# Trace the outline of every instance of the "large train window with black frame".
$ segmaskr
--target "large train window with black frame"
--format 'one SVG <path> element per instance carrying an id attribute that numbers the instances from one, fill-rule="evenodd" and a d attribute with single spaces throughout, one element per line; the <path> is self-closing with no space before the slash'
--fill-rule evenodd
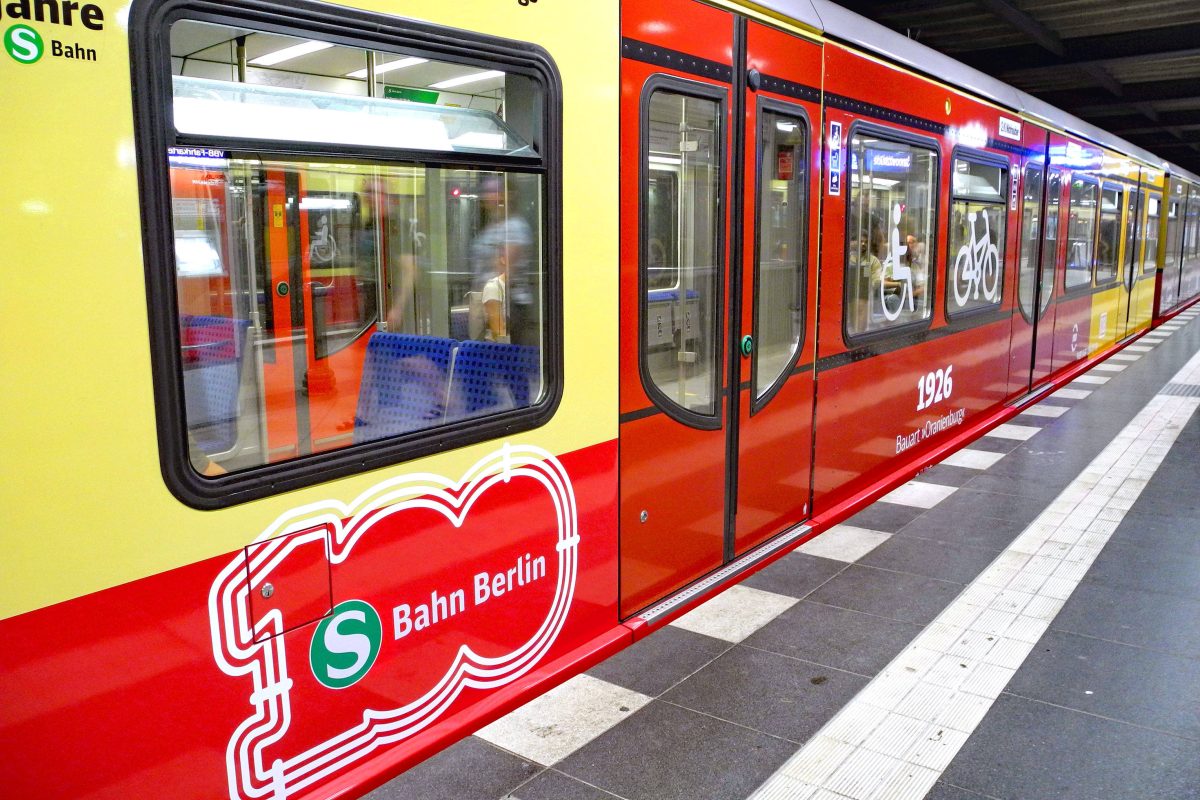
<path id="1" fill-rule="evenodd" d="M 721 286 L 721 181 L 723 92 L 659 76 L 650 80 L 643 98 L 641 231 L 642 319 L 642 371 L 647 393 L 668 413 L 688 423 L 704 426 L 714 423 L 719 409 L 719 301 Z"/>
<path id="2" fill-rule="evenodd" d="M 174 259 L 174 289 L 187 446 L 194 471 L 210 476 L 249 470 L 386 439 L 414 443 L 444 431 L 462 443 L 476 439 L 480 419 L 527 420 L 548 393 L 549 298 L 547 81 L 535 68 L 456 62 L 417 48 L 409 52 L 302 38 L 240 25 L 183 19 L 170 25 L 171 69 L 165 135 Z"/>
<path id="3" fill-rule="evenodd" d="M 1053 301 L 1056 284 L 1057 265 L 1060 237 L 1060 219 L 1061 199 L 1064 179 L 1062 170 L 1051 168 L 1048 172 L 1045 221 L 1042 243 L 1041 266 L 1041 295 L 1040 313 L 1044 314 L 1049 305 Z"/>
<path id="4" fill-rule="evenodd" d="M 1106 183 L 1101 191 L 1100 218 L 1098 249 L 1095 264 L 1095 282 L 1097 286 L 1112 284 L 1119 278 L 1119 250 L 1122 239 L 1121 218 L 1125 192 L 1123 188 Z"/>
<path id="5" fill-rule="evenodd" d="M 938 153 L 935 146 L 903 135 L 855 125 L 851 137 L 846 268 L 845 331 L 849 338 L 929 321 L 932 314 L 932 266 L 938 166 Z"/>
<path id="6" fill-rule="evenodd" d="M 953 159 L 947 262 L 947 281 L 946 304 L 947 316 L 951 318 L 962 313 L 997 307 L 1001 301 L 1003 285 L 1008 168 L 1007 161 L 982 154 L 960 152 Z"/>
<path id="7" fill-rule="evenodd" d="M 1099 202 L 1099 187 L 1095 182 L 1077 177 L 1072 180 L 1070 192 L 1065 281 L 1065 288 L 1069 291 L 1091 285 L 1095 246 L 1097 209 Z"/>
<path id="8" fill-rule="evenodd" d="M 764 402 L 790 371 L 795 362 L 803 340 L 806 282 L 807 250 L 808 120 L 788 107 L 765 102 L 760 105 L 757 231 L 753 378 L 755 403 Z"/>

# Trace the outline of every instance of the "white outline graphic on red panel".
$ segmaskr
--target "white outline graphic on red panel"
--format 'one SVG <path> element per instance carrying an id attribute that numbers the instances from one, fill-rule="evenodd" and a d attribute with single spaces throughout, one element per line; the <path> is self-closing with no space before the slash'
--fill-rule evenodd
<path id="1" fill-rule="evenodd" d="M 227 675 L 253 677 L 252 714 L 237 727 L 227 747 L 227 771 L 231 800 L 283 799 L 331 776 L 377 749 L 411 737 L 437 720 L 465 688 L 494 689 L 509 684 L 532 669 L 550 649 L 564 625 L 575 592 L 579 539 L 576 501 L 568 473 L 552 454 L 533 445 L 505 445 L 472 466 L 458 482 L 428 472 L 384 480 L 347 505 L 332 499 L 296 509 L 280 517 L 254 541 L 266 543 L 255 550 L 248 569 L 244 557 L 235 558 L 222 571 L 209 592 L 210 627 L 216 663 Z M 529 477 L 541 483 L 554 502 L 557 518 L 558 577 L 556 591 L 547 616 L 531 638 L 506 656 L 486 658 L 462 644 L 446 674 L 425 695 L 398 709 L 364 709 L 361 723 L 290 759 L 265 762 L 264 751 L 284 738 L 291 724 L 291 680 L 282 636 L 254 641 L 264 633 L 280 633 L 284 622 L 278 610 L 267 613 L 255 628 L 248 616 L 248 596 L 295 547 L 329 536 L 332 565 L 346 560 L 357 541 L 381 520 L 408 509 L 423 508 L 439 512 L 460 529 L 477 498 L 492 487 L 516 477 Z"/>

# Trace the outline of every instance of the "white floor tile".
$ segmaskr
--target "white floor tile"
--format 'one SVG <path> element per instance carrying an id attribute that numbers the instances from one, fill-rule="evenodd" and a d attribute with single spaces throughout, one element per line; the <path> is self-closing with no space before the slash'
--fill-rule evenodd
<path id="1" fill-rule="evenodd" d="M 880 501 L 928 509 L 932 508 L 956 491 L 956 487 L 914 480 L 900 486 L 881 498 Z"/>
<path id="2" fill-rule="evenodd" d="M 1129 345 L 1124 348 L 1125 351 L 1136 353 L 1144 353 L 1151 352 L 1153 348 L 1148 346 L 1137 344 Z"/>
<path id="3" fill-rule="evenodd" d="M 549 766 L 561 760 L 614 726 L 651 701 L 650 697 L 586 675 L 578 675 L 480 730 L 476 735 L 493 744 L 540 764 Z"/>
<path id="4" fill-rule="evenodd" d="M 1088 390 L 1068 388 L 1062 388 L 1052 393 L 1052 397 L 1061 397 L 1067 399 L 1086 399 L 1092 392 L 1092 390 Z"/>
<path id="5" fill-rule="evenodd" d="M 992 437 L 1024 441 L 1029 439 L 1042 429 L 1037 427 L 1007 423 L 998 426 L 985 434 Z"/>
<path id="6" fill-rule="evenodd" d="M 1119 372 L 1126 369 L 1127 365 L 1104 362 L 1106 363 L 1096 364 L 1092 369 L 1097 371 L 1112 372 Z"/>
<path id="7" fill-rule="evenodd" d="M 734 586 L 671 623 L 680 628 L 726 641 L 736 643 L 741 641 L 796 603 L 798 599 L 744 586 Z"/>
<path id="8" fill-rule="evenodd" d="M 846 562 L 854 562 L 866 555 L 889 538 L 891 534 L 848 525 L 836 525 L 803 545 L 798 550 L 806 554 L 828 558 Z"/>
<path id="9" fill-rule="evenodd" d="M 1085 374 L 1074 379 L 1073 383 L 1099 385 L 1106 383 L 1110 380 L 1110 377 Z"/>
<path id="10" fill-rule="evenodd" d="M 1122 352 L 1120 353 L 1116 353 L 1109 357 L 1110 361 L 1134 361 L 1139 360 L 1141 356 L 1135 353 L 1130 353 Z"/>
<path id="11" fill-rule="evenodd" d="M 942 464 L 980 470 L 986 470 L 1005 455 L 1004 454 L 972 449 L 964 448 L 943 459 Z"/>
<path id="12" fill-rule="evenodd" d="M 1065 406 L 1048 405 L 1044 403 L 1040 403 L 1024 410 L 1021 415 L 1028 415 L 1033 417 L 1054 418 L 1058 418 L 1068 411 L 1071 407 Z"/>

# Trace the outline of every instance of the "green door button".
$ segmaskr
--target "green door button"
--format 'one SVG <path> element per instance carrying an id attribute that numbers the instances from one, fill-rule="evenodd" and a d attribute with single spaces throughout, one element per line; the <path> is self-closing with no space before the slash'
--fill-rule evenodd
<path id="1" fill-rule="evenodd" d="M 749 357 L 753 350 L 753 338 L 749 334 L 742 337 L 740 344 L 740 350 L 743 357 Z"/>

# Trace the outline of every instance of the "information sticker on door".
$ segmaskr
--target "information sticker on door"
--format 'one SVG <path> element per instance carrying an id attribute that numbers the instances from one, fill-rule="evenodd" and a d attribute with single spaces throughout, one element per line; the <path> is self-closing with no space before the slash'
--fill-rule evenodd
<path id="1" fill-rule="evenodd" d="M 842 162 L 842 123 L 831 121 L 829 125 L 828 146 L 828 163 L 829 167 L 828 192 L 830 196 L 838 196 L 841 192 Z"/>

